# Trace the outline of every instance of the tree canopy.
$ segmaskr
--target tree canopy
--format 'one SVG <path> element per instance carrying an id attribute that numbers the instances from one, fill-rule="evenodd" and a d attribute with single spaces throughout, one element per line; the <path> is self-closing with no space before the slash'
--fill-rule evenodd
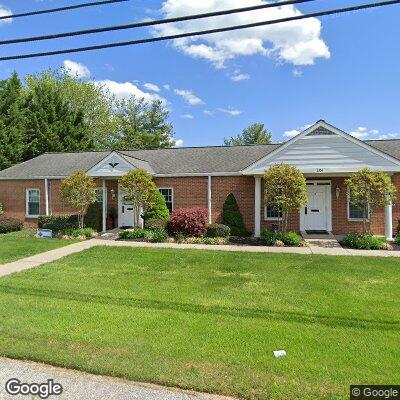
<path id="1" fill-rule="evenodd" d="M 244 129 L 242 133 L 230 138 L 224 138 L 224 145 L 227 146 L 247 145 L 256 144 L 270 144 L 272 140 L 272 136 L 270 132 L 266 129 L 263 123 L 255 123 Z"/>

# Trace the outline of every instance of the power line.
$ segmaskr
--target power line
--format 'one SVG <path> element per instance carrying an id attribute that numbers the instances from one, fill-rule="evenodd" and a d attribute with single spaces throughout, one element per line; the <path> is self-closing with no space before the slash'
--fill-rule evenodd
<path id="1" fill-rule="evenodd" d="M 286 22 L 330 15 L 338 14 L 385 6 L 399 4 L 400 0 L 390 0 L 376 3 L 369 3 L 345 8 L 341 8 L 288 17 L 279 19 L 246 24 L 193 32 L 157 37 L 148 38 L 122 42 L 117 42 L 105 44 L 59 50 L 45 52 L 31 53 L 19 55 L 0 57 L 0 61 L 5 61 L 30 58 L 56 55 L 97 50 L 101 49 L 127 46 L 171 40 L 182 38 L 191 37 L 238 30 L 256 27 L 278 24 Z"/>
<path id="2" fill-rule="evenodd" d="M 74 5 L 50 9 L 27 12 L 16 14 L 0 16 L 0 20 L 15 18 L 22 17 L 39 15 L 43 14 L 54 13 L 64 11 L 73 10 L 81 8 L 96 6 L 104 5 L 114 3 L 124 2 L 130 0 L 102 0 L 104 1 L 99 1 L 83 3 Z"/>
<path id="3" fill-rule="evenodd" d="M 295 4 L 310 2 L 315 0 L 286 0 L 279 2 L 262 4 L 260 5 L 232 9 L 206 13 L 171 18 L 159 20 L 147 21 L 122 25 L 111 26 L 68 32 L 38 36 L 29 37 L 14 39 L 0 41 L 0 45 L 3 45 L 39 41 L 75 36 L 99 33 L 104 32 L 138 28 L 186 21 L 226 15 L 237 13 L 252 11 Z"/>

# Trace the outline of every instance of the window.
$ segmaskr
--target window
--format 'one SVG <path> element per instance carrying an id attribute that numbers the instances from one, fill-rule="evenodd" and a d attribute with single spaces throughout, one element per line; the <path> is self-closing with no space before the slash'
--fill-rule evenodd
<path id="1" fill-rule="evenodd" d="M 103 202 L 103 188 L 97 188 L 95 189 L 96 195 L 96 202 L 100 204 L 104 203 Z"/>
<path id="2" fill-rule="evenodd" d="M 164 196 L 167 208 L 169 209 L 170 213 L 173 211 L 173 189 L 171 188 L 160 188 L 159 190 L 162 195 Z"/>
<path id="3" fill-rule="evenodd" d="M 267 220 L 277 220 L 282 218 L 282 211 L 279 210 L 277 206 L 273 205 L 269 205 L 265 207 L 265 215 Z"/>
<path id="4" fill-rule="evenodd" d="M 367 219 L 369 218 L 370 211 L 369 209 L 369 205 L 366 210 L 364 207 L 356 205 L 352 202 L 351 193 L 352 192 L 349 192 L 348 197 L 348 219 L 351 220 L 363 220 L 365 215 L 366 215 Z"/>
<path id="5" fill-rule="evenodd" d="M 38 217 L 40 213 L 40 190 L 38 189 L 27 189 L 26 194 L 26 215 L 30 217 Z"/>

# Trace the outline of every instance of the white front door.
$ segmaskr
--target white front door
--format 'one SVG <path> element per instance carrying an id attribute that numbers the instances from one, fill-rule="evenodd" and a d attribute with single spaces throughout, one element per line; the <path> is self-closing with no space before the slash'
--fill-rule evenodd
<path id="1" fill-rule="evenodd" d="M 128 196 L 120 189 L 119 190 L 118 197 L 119 201 L 118 224 L 119 227 L 134 227 L 135 222 L 136 220 L 135 215 L 135 211 L 132 203 Z M 140 227 L 144 226 L 143 225 L 143 221 L 140 217 L 139 222 Z"/>
<path id="2" fill-rule="evenodd" d="M 326 231 L 331 230 L 329 221 L 331 213 L 329 209 L 331 201 L 330 202 L 331 188 L 330 183 L 316 182 L 307 182 L 307 194 L 308 198 L 307 205 L 303 210 L 304 226 L 304 230 L 317 231 L 321 230 Z"/>

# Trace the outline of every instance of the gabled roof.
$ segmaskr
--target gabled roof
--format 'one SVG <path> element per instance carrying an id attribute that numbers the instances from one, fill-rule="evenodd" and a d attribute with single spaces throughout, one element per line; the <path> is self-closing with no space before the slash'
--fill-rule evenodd
<path id="1" fill-rule="evenodd" d="M 309 143 L 315 138 L 324 136 L 327 142 L 336 136 L 331 132 L 339 132 L 341 136 L 348 135 L 323 121 L 319 121 L 310 128 L 288 142 L 281 144 L 238 146 L 227 147 L 223 146 L 178 148 L 147 150 L 130 150 L 114 152 L 110 151 L 67 153 L 47 153 L 7 169 L 0 172 L 0 179 L 20 179 L 61 178 L 66 177 L 79 170 L 89 171 L 113 154 L 118 155 L 135 168 L 141 168 L 156 176 L 162 176 L 224 175 L 238 175 L 252 166 L 257 165 L 263 160 L 274 155 L 279 150 L 280 151 L 303 136 L 308 135 Z M 400 140 L 367 141 L 363 142 L 353 138 L 348 139 L 373 153 L 400 165 Z M 304 152 L 310 154 L 310 148 Z"/>

